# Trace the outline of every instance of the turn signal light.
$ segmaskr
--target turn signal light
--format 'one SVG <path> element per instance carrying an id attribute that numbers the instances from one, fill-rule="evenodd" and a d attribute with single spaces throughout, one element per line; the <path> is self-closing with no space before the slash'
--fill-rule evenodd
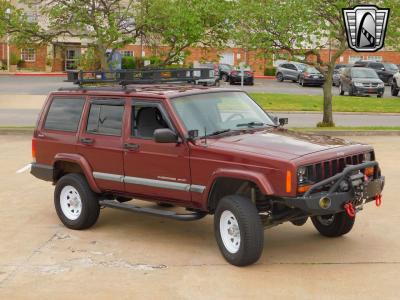
<path id="1" fill-rule="evenodd" d="M 34 139 L 32 139 L 32 155 L 33 161 L 36 161 L 36 144 Z"/>
<path id="2" fill-rule="evenodd" d="M 374 167 L 368 167 L 364 170 L 364 174 L 368 177 L 370 177 L 374 175 Z"/>
<path id="3" fill-rule="evenodd" d="M 309 190 L 311 186 L 312 185 L 300 185 L 302 186 L 298 186 L 297 191 L 299 194 L 303 194 Z"/>
<path id="4" fill-rule="evenodd" d="M 291 193 L 292 189 L 292 172 L 289 170 L 287 170 L 286 179 L 286 191 L 287 193 Z"/>

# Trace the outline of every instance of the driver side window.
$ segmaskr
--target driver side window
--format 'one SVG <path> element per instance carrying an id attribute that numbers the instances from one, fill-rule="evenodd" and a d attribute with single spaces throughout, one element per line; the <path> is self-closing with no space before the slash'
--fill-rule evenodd
<path id="1" fill-rule="evenodd" d="M 156 129 L 166 128 L 170 128 L 169 123 L 162 109 L 160 104 L 141 104 L 135 104 L 132 106 L 131 123 L 131 135 L 134 137 L 146 139 L 152 139 Z"/>

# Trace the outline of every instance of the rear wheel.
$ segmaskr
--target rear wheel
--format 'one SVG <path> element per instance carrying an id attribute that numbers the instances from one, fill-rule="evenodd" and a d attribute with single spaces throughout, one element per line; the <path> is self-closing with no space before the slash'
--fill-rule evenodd
<path id="1" fill-rule="evenodd" d="M 255 206 L 250 200 L 241 196 L 233 195 L 224 197 L 220 200 L 215 211 L 214 222 L 214 227 L 216 239 L 221 252 L 225 259 L 230 263 L 237 266 L 245 266 L 255 263 L 260 257 L 262 253 L 264 240 L 263 227 L 261 219 Z"/>
<path id="2" fill-rule="evenodd" d="M 339 83 L 339 93 L 340 95 L 344 95 L 344 91 L 341 83 Z"/>
<path id="3" fill-rule="evenodd" d="M 336 237 L 341 236 L 350 232 L 353 227 L 355 221 L 355 217 L 349 217 L 346 212 L 340 212 L 340 213 L 329 215 L 321 216 L 317 216 L 311 217 L 312 222 L 315 227 L 321 235 L 328 237 Z"/>
<path id="4" fill-rule="evenodd" d="M 391 86 L 391 95 L 394 96 L 398 96 L 399 92 L 399 88 L 396 81 L 394 79 Z"/>
<path id="5" fill-rule="evenodd" d="M 221 78 L 221 79 L 223 82 L 227 82 L 228 80 L 228 75 L 227 74 L 223 74 Z"/>
<path id="6" fill-rule="evenodd" d="M 57 182 L 54 194 L 54 202 L 57 215 L 65 226 L 72 229 L 85 229 L 90 227 L 95 224 L 99 216 L 100 208 L 97 196 L 90 188 L 84 176 L 80 174 L 72 173 L 64 176 Z"/>

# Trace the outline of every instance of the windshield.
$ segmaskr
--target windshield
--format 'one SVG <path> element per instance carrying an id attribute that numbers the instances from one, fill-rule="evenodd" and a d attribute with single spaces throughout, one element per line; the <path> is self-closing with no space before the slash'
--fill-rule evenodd
<path id="1" fill-rule="evenodd" d="M 308 67 L 306 70 L 306 72 L 311 73 L 320 73 L 316 68 L 312 67 Z"/>
<path id="2" fill-rule="evenodd" d="M 379 78 L 377 74 L 373 69 L 365 68 L 352 68 L 351 73 L 353 78 Z"/>
<path id="3" fill-rule="evenodd" d="M 249 128 L 260 128 L 267 126 L 275 125 L 271 119 L 245 92 L 223 92 L 209 93 L 178 97 L 171 100 L 173 106 L 176 112 L 183 123 L 187 131 L 192 130 L 199 130 L 199 136 L 202 136 L 222 131 L 239 130 Z"/>
<path id="4" fill-rule="evenodd" d="M 389 63 L 383 63 L 384 66 L 386 70 L 397 71 L 399 70 L 397 66 L 395 64 Z"/>
<path id="5" fill-rule="evenodd" d="M 306 70 L 307 69 L 307 65 L 303 64 L 296 64 L 297 68 L 302 71 Z"/>

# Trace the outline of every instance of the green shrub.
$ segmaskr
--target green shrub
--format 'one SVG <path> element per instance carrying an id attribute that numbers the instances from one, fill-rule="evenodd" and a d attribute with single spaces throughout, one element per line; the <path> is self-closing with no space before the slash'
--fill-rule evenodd
<path id="1" fill-rule="evenodd" d="M 19 60 L 18 56 L 14 53 L 10 53 L 10 65 L 17 65 L 19 61 Z"/>
<path id="2" fill-rule="evenodd" d="M 276 68 L 274 67 L 267 67 L 264 71 L 264 75 L 267 76 L 275 76 Z"/>
<path id="3" fill-rule="evenodd" d="M 87 51 L 80 56 L 75 67 L 75 69 L 79 69 L 83 71 L 87 71 L 100 70 L 101 68 L 101 63 L 99 57 L 94 48 L 91 47 L 87 49 Z"/>
<path id="4" fill-rule="evenodd" d="M 122 69 L 130 69 L 128 70 L 136 69 L 136 61 L 134 57 L 130 56 L 123 56 L 122 59 Z"/>
<path id="5" fill-rule="evenodd" d="M 21 68 L 25 62 L 23 59 L 18 59 L 17 64 L 18 68 Z"/>

